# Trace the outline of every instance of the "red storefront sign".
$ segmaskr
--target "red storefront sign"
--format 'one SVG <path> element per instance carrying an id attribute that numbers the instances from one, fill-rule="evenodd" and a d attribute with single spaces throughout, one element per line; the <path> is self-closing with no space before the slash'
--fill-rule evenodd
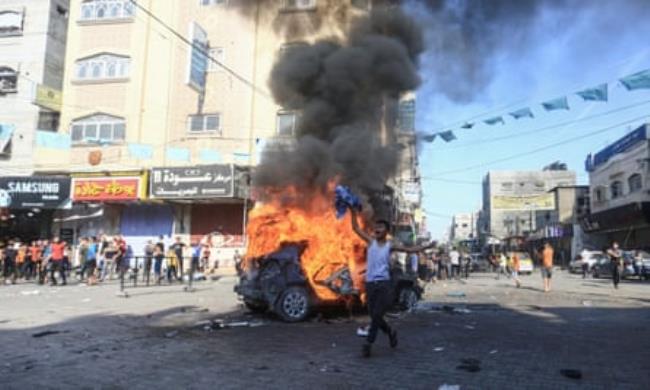
<path id="1" fill-rule="evenodd" d="M 126 201 L 139 199 L 141 180 L 139 177 L 118 177 L 112 178 L 103 177 L 99 178 L 73 178 L 73 192 L 72 197 L 73 201 Z"/>

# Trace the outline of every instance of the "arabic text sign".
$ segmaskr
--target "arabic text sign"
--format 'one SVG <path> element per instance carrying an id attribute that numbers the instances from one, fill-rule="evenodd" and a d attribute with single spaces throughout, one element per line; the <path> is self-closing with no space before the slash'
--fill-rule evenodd
<path id="1" fill-rule="evenodd" d="M 44 177 L 32 177 L 0 177 L 0 208 L 25 209 L 37 208 L 46 209 L 58 209 L 71 207 L 70 196 L 70 178 Z"/>
<path id="2" fill-rule="evenodd" d="M 123 201 L 138 200 L 140 192 L 141 180 L 139 177 L 100 177 L 96 178 L 73 178 L 73 201 Z"/>
<path id="3" fill-rule="evenodd" d="M 491 201 L 492 209 L 499 210 L 551 210 L 555 209 L 555 199 L 554 194 L 541 194 L 543 195 L 521 196 L 508 196 L 496 195 L 492 196 Z"/>
<path id="4" fill-rule="evenodd" d="M 155 198 L 163 198 L 174 199 L 232 197 L 234 193 L 233 165 L 209 165 L 204 166 L 177 168 L 153 168 L 151 172 L 151 196 Z"/>

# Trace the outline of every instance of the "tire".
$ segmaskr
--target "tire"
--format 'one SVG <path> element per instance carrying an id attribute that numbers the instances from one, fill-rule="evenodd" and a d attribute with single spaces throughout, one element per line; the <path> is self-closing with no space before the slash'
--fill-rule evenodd
<path id="1" fill-rule="evenodd" d="M 282 292 L 275 306 L 275 311 L 285 322 L 300 322 L 304 320 L 308 317 L 311 308 L 310 301 L 310 297 L 308 292 L 304 287 L 296 286 L 291 286 Z"/>
<path id="2" fill-rule="evenodd" d="M 268 307 L 263 303 L 248 300 L 244 300 L 244 304 L 251 312 L 258 313 L 263 313 L 267 311 Z"/>
<path id="3" fill-rule="evenodd" d="M 409 310 L 413 308 L 417 304 L 419 297 L 417 293 L 414 288 L 408 286 L 402 288 L 399 290 L 398 301 L 399 308 L 402 310 Z"/>

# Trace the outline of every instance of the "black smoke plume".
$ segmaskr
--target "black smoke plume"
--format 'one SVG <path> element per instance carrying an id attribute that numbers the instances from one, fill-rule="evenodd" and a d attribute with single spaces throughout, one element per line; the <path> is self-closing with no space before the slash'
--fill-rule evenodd
<path id="1" fill-rule="evenodd" d="M 253 176 L 253 184 L 257 187 L 282 188 L 290 184 L 308 190 L 323 188 L 332 178 L 366 192 L 381 189 L 389 177 L 395 173 L 398 163 L 399 151 L 392 126 L 381 126 L 399 95 L 418 86 L 417 58 L 423 49 L 422 35 L 416 24 L 397 7 L 379 7 L 367 15 L 353 20 L 345 40 L 327 39 L 292 49 L 281 56 L 273 68 L 270 79 L 270 86 L 276 102 L 285 108 L 299 113 L 296 141 L 290 145 L 267 147 Z"/>

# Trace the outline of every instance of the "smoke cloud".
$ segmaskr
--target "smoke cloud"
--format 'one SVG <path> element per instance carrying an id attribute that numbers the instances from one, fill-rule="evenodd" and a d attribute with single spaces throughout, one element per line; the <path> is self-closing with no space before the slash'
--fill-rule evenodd
<path id="1" fill-rule="evenodd" d="M 383 119 L 391 115 L 386 112 L 402 93 L 415 89 L 420 83 L 416 61 L 423 48 L 422 34 L 417 24 L 397 7 L 376 7 L 366 16 L 354 19 L 345 40 L 327 39 L 291 49 L 281 56 L 273 68 L 270 79 L 270 88 L 277 103 L 288 110 L 295 110 L 299 115 L 296 141 L 291 146 L 266 148 L 261 161 L 253 176 L 253 184 L 258 187 L 283 187 L 291 184 L 304 189 L 322 188 L 334 178 L 365 192 L 381 189 L 389 177 L 395 173 L 398 163 L 399 152 L 392 126 L 382 126 Z"/>

